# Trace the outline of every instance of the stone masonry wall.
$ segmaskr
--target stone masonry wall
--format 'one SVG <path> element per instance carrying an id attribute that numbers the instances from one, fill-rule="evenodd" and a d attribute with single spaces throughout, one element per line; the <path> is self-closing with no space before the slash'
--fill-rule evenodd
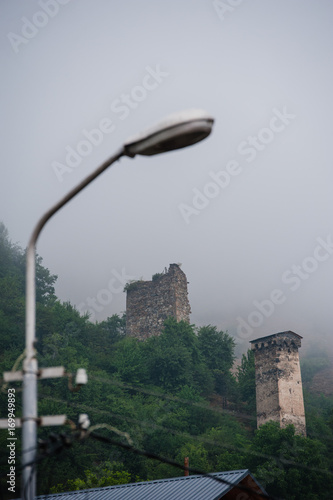
<path id="1" fill-rule="evenodd" d="M 290 332 L 283 332 L 251 341 L 255 356 L 256 386 L 257 424 L 258 427 L 270 420 L 279 422 L 281 427 L 285 427 L 290 424 L 294 424 L 296 433 L 306 435 L 306 427 L 301 376 L 298 349 L 301 345 L 301 337 L 295 333 Z"/>
<path id="2" fill-rule="evenodd" d="M 173 317 L 178 321 L 184 320 L 190 322 L 189 316 L 191 311 L 188 299 L 187 283 L 187 279 L 185 274 L 177 264 L 170 264 L 168 271 L 152 281 L 138 281 L 131 285 L 127 291 L 126 306 L 126 330 L 128 335 L 136 337 L 142 341 L 154 335 L 159 335 L 162 330 L 164 321 L 169 317 Z"/>

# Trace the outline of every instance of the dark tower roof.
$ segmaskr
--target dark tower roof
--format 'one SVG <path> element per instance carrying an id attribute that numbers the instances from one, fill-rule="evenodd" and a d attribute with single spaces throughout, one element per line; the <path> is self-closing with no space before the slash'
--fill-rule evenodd
<path id="1" fill-rule="evenodd" d="M 302 339 L 303 337 L 299 335 L 294 332 L 290 331 L 283 331 L 285 332 L 281 332 L 258 338 L 253 340 L 250 340 L 250 343 L 265 342 L 263 341 L 269 340 L 273 340 L 274 337 L 284 337 L 286 336 L 290 338 Z"/>

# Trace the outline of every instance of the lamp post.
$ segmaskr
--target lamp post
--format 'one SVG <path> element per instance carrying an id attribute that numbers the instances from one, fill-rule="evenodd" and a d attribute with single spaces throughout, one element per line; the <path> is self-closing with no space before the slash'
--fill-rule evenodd
<path id="1" fill-rule="evenodd" d="M 36 315 L 36 296 L 35 271 L 36 245 L 39 234 L 49 219 L 105 170 L 123 156 L 134 157 L 138 154 L 149 156 L 186 147 L 201 141 L 209 135 L 215 120 L 205 112 L 200 110 L 191 110 L 172 115 L 158 125 L 126 141 L 119 151 L 109 158 L 93 172 L 89 175 L 43 215 L 34 228 L 28 245 L 26 267 L 26 340 L 25 357 L 23 365 L 23 406 L 22 429 L 22 490 L 21 495 L 22 499 L 34 500 L 36 492 L 36 477 L 35 464 L 37 441 L 37 388 L 38 366 L 35 347 L 36 337 L 35 333 Z"/>

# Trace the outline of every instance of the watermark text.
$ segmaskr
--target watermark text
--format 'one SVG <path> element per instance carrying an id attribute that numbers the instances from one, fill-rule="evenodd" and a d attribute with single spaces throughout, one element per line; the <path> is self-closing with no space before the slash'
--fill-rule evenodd
<path id="1" fill-rule="evenodd" d="M 8 457 L 9 473 L 7 473 L 7 478 L 8 490 L 15 494 L 16 480 L 16 470 L 15 466 L 16 462 L 16 442 L 17 438 L 15 435 L 15 412 L 16 408 L 15 389 L 10 389 L 9 387 L 8 392 L 8 433 L 9 437 L 7 437 L 8 445 L 7 443 L 8 453 Z"/>

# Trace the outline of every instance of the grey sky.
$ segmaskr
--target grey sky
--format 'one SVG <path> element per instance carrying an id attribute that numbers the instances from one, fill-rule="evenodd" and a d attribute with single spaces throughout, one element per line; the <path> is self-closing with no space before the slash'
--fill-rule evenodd
<path id="1" fill-rule="evenodd" d="M 265 1 L 253 0 L 216 2 L 193 0 L 161 2 L 151 1 L 30 0 L 1 3 L 1 161 L 0 214 L 14 241 L 25 247 L 34 225 L 41 214 L 120 146 L 124 140 L 176 111 L 195 107 L 205 109 L 216 118 L 213 134 L 205 142 L 184 150 L 150 158 L 123 159 L 52 219 L 39 238 L 38 250 L 46 267 L 59 276 L 56 291 L 59 297 L 87 310 L 89 298 L 94 301 L 96 320 L 125 310 L 125 294 L 115 292 L 122 288 L 117 274 L 147 279 L 173 262 L 181 262 L 188 279 L 193 322 L 198 325 L 212 323 L 235 335 L 245 349 L 252 338 L 289 329 L 305 337 L 324 338 L 327 346 L 331 348 L 333 251 L 329 243 L 332 232 L 332 50 L 332 2 L 323 0 Z M 249 325 L 240 330 L 241 317 Z M 99 126 L 104 132 L 89 134 Z"/>

